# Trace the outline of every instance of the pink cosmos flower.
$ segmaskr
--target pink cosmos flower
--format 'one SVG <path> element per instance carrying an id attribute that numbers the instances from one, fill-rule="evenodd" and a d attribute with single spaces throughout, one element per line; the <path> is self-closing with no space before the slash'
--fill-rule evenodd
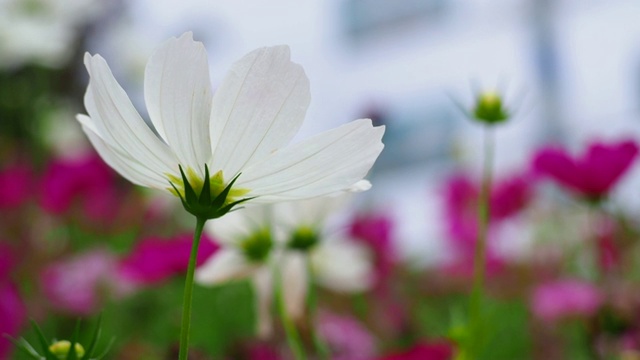
<path id="1" fill-rule="evenodd" d="M 473 273 L 473 257 L 478 234 L 478 200 L 480 193 L 480 184 L 474 181 L 467 175 L 460 173 L 452 176 L 446 184 L 444 190 L 445 219 L 447 232 L 455 254 L 454 262 L 445 268 L 455 275 L 463 276 Z M 532 177 L 528 174 L 520 174 L 495 181 L 489 198 L 491 210 L 489 233 L 489 242 L 487 252 L 487 267 L 488 273 L 498 272 L 503 266 L 503 261 L 492 248 L 492 234 L 499 223 L 513 216 L 525 208 L 529 203 L 532 197 Z"/>
<path id="2" fill-rule="evenodd" d="M 129 255 L 120 262 L 119 269 L 120 274 L 134 283 L 139 284 L 154 284 L 160 282 L 169 278 L 186 272 L 190 255 L 193 234 L 184 233 L 169 240 L 153 237 L 143 239 L 133 250 Z M 219 246 L 214 242 L 204 233 L 200 243 L 197 264 L 199 266 L 218 250 Z"/>
<path id="3" fill-rule="evenodd" d="M 423 342 L 415 345 L 409 349 L 404 351 L 384 356 L 377 360 L 448 360 L 453 358 L 454 350 L 453 346 L 449 343 L 445 341 L 438 341 L 440 342 L 427 343 Z"/>
<path id="4" fill-rule="evenodd" d="M 535 156 L 533 162 L 534 169 L 540 174 L 551 178 L 562 185 L 589 199 L 599 199 L 607 195 L 612 188 L 630 166 L 638 153 L 638 146 L 632 141 L 623 141 L 612 143 L 604 143 L 596 142 L 591 144 L 582 156 L 573 157 L 564 150 L 557 147 L 550 147 L 540 150 Z"/>
<path id="5" fill-rule="evenodd" d="M 84 315 L 89 315 L 98 310 L 105 292 L 109 293 L 118 292 L 117 266 L 116 256 L 101 249 L 78 255 L 72 258 L 49 265 L 41 275 L 41 284 L 44 292 L 54 308 L 73 314 Z"/>
<path id="6" fill-rule="evenodd" d="M 259 343 L 251 345 L 247 351 L 248 353 L 248 359 L 255 360 L 280 360 L 282 359 L 274 348 L 266 344 Z"/>
<path id="7" fill-rule="evenodd" d="M 114 185 L 114 174 L 106 164 L 96 154 L 91 154 L 79 159 L 73 159 L 55 160 L 50 163 L 43 177 L 40 204 L 47 211 L 53 214 L 61 214 L 69 210 L 76 202 L 80 204 L 84 215 L 93 220 L 102 220 L 112 218 L 117 210 L 119 196 Z"/>
<path id="8" fill-rule="evenodd" d="M 27 317 L 26 308 L 19 294 L 17 287 L 12 283 L 5 279 L 0 279 L 0 334 L 8 334 L 9 336 L 16 337 L 18 336 Z M 9 341 L 0 335 L 0 359 L 8 359 L 13 346 Z"/>
<path id="9" fill-rule="evenodd" d="M 375 257 L 375 268 L 378 284 L 389 276 L 396 260 L 396 254 L 394 246 L 392 234 L 393 230 L 393 220 L 386 214 L 362 214 L 355 217 L 351 222 L 349 227 L 350 237 L 357 241 L 361 242 L 368 246 L 373 252 Z"/>
<path id="10" fill-rule="evenodd" d="M 372 359 L 375 352 L 375 341 L 371 334 L 358 322 L 355 319 L 326 312 L 322 312 L 319 316 L 318 323 L 318 329 L 319 333 L 331 350 L 333 360 L 365 360 Z"/>
<path id="11" fill-rule="evenodd" d="M 10 278 L 11 272 L 15 266 L 14 253 L 9 246 L 0 243 L 0 334 L 6 334 L 16 338 L 26 320 L 26 308 L 21 298 L 17 287 L 11 282 Z M 0 336 L 0 359 L 7 359 L 13 346 L 8 340 Z"/>
<path id="12" fill-rule="evenodd" d="M 552 322 L 563 318 L 577 316 L 589 316 L 594 315 L 599 308 L 603 301 L 603 296 L 597 287 L 589 283 L 573 279 L 564 279 L 541 284 L 533 292 L 531 305 L 534 315 L 542 320 Z"/>
<path id="13" fill-rule="evenodd" d="M 8 166 L 0 170 L 0 209 L 12 209 L 20 206 L 26 201 L 33 192 L 34 179 L 33 172 L 30 166 L 20 162 Z"/>

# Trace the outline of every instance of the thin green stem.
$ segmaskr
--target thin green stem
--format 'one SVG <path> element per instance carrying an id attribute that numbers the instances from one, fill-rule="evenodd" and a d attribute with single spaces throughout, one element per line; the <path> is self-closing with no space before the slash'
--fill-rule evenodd
<path id="1" fill-rule="evenodd" d="M 276 271 L 276 277 L 277 281 L 276 290 L 276 299 L 278 310 L 285 332 L 288 344 L 296 360 L 305 360 L 307 359 L 300 336 L 292 320 L 288 315 L 284 297 L 284 289 L 282 281 L 282 277 L 280 271 Z"/>
<path id="2" fill-rule="evenodd" d="M 308 278 L 308 291 L 307 300 L 308 316 L 312 333 L 313 339 L 317 354 L 319 359 L 326 360 L 330 359 L 330 352 L 326 344 L 319 333 L 317 320 L 318 296 L 314 273 L 309 260 L 308 255 L 306 258 L 306 262 Z"/>
<path id="3" fill-rule="evenodd" d="M 198 217 L 195 230 L 189 262 L 184 292 L 181 331 L 180 339 L 179 360 L 188 360 L 188 352 L 191 316 L 191 309 L 193 293 L 193 283 L 194 275 L 197 259 L 199 243 L 200 241 L 202 232 L 207 219 Z"/>
<path id="4" fill-rule="evenodd" d="M 478 348 L 481 341 L 479 340 L 482 335 L 482 319 L 481 308 L 484 295 L 486 264 L 487 232 L 488 233 L 490 218 L 490 198 L 492 183 L 492 174 L 494 155 L 494 141 L 492 129 L 488 126 L 484 127 L 484 160 L 481 192 L 480 192 L 478 204 L 478 234 L 474 255 L 474 275 L 472 292 L 470 300 L 470 307 L 469 318 L 471 342 L 471 354 L 477 356 Z"/>

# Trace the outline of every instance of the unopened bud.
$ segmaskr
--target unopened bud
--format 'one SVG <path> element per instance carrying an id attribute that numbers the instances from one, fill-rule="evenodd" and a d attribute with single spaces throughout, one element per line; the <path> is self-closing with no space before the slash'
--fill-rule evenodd
<path id="1" fill-rule="evenodd" d="M 506 108 L 503 107 L 502 99 L 498 93 L 492 92 L 484 92 L 479 94 L 475 107 L 473 110 L 473 117 L 479 121 L 490 125 L 503 122 L 509 118 L 509 114 Z"/>
<path id="2" fill-rule="evenodd" d="M 71 348 L 71 342 L 66 340 L 62 340 L 54 343 L 48 348 L 58 359 L 63 360 L 67 359 L 69 353 Z M 85 355 L 85 351 L 82 345 L 78 343 L 75 343 L 75 350 L 77 358 L 81 358 Z"/>

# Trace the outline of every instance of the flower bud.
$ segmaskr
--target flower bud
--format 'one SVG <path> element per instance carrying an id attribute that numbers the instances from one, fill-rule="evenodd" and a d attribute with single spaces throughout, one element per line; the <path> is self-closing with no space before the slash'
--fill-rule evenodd
<path id="1" fill-rule="evenodd" d="M 48 348 L 58 359 L 63 360 L 67 359 L 69 353 L 71 348 L 71 342 L 67 340 L 62 340 L 54 343 Z M 75 350 L 77 358 L 81 358 L 85 355 L 85 351 L 82 345 L 78 343 L 75 343 Z"/>
<path id="2" fill-rule="evenodd" d="M 483 92 L 478 95 L 475 107 L 472 114 L 475 119 L 479 121 L 490 125 L 500 123 L 506 121 L 510 116 L 506 108 L 503 107 L 502 99 L 498 93 L 492 92 Z"/>

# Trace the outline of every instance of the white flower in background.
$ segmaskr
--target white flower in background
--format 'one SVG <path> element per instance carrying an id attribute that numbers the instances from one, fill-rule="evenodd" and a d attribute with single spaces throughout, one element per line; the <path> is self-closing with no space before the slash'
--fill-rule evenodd
<path id="1" fill-rule="evenodd" d="M 340 231 L 332 231 L 328 218 L 342 207 L 350 196 L 342 195 L 333 197 L 324 197 L 292 202 L 285 202 L 267 206 L 247 208 L 229 214 L 222 219 L 214 220 L 207 229 L 216 239 L 220 239 L 225 247 L 196 270 L 196 282 L 205 285 L 219 284 L 235 279 L 250 278 L 255 287 L 258 316 L 258 334 L 263 337 L 269 334 L 271 325 L 270 311 L 275 283 L 273 271 L 281 273 L 286 310 L 294 319 L 303 316 L 311 275 L 318 284 L 337 292 L 356 292 L 366 290 L 372 283 L 372 260 L 366 248 L 341 236 Z"/>
<path id="2" fill-rule="evenodd" d="M 95 16 L 103 10 L 105 2 L 94 0 L 0 0 L 0 68 L 13 68 L 21 66 L 27 63 L 35 63 L 50 67 L 59 67 L 68 61 L 81 26 L 86 24 Z"/>
<path id="3" fill-rule="evenodd" d="M 275 248 L 271 216 L 271 205 L 252 207 L 229 213 L 222 219 L 212 221 L 206 229 L 223 247 L 206 262 L 197 269 L 195 275 L 195 281 L 200 284 L 211 285 L 221 284 L 232 280 L 249 279 L 254 287 L 257 310 L 257 332 L 260 337 L 267 337 L 271 331 L 270 305 L 273 294 L 272 277 L 272 267 L 275 256 Z"/>
<path id="4" fill-rule="evenodd" d="M 90 140 L 106 162 L 123 176 L 138 185 L 167 190 L 181 197 L 186 208 L 195 215 L 211 218 L 218 216 L 200 215 L 187 208 L 190 185 L 195 191 L 208 190 L 205 184 L 209 183 L 212 197 L 218 197 L 225 189 L 231 191 L 223 196 L 225 206 L 250 198 L 252 203 L 265 203 L 314 197 L 360 187 L 361 182 L 382 150 L 383 127 L 373 127 L 369 119 L 358 120 L 292 145 L 287 145 L 300 127 L 310 100 L 309 82 L 302 68 L 290 60 L 289 47 L 280 46 L 255 50 L 235 63 L 213 95 L 209 77 L 207 54 L 202 43 L 193 41 L 191 32 L 169 39 L 152 55 L 146 66 L 144 90 L 148 113 L 159 138 L 145 123 L 113 76 L 105 60 L 99 55 L 85 55 L 85 64 L 91 78 L 85 97 L 85 105 L 89 116 L 77 115 Z"/>
<path id="5" fill-rule="evenodd" d="M 349 193 L 336 196 L 328 196 L 293 202 L 282 203 L 274 205 L 275 216 L 280 220 L 278 224 L 285 233 L 283 240 L 284 249 L 280 264 L 286 304 L 288 313 L 294 318 L 303 316 L 310 278 L 322 286 L 336 292 L 348 293 L 364 291 L 373 284 L 373 264 L 370 252 L 364 245 L 350 240 L 340 229 L 340 225 L 330 220 L 335 220 L 337 212 L 343 209 L 351 197 Z"/>

